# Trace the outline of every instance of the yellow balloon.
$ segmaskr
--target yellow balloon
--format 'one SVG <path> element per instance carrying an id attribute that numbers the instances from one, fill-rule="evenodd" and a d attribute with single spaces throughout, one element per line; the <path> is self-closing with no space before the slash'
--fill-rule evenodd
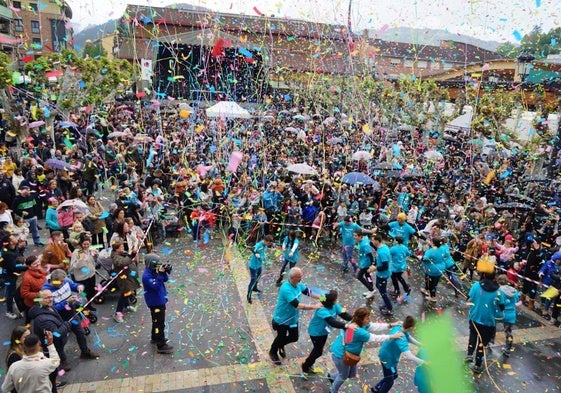
<path id="1" fill-rule="evenodd" d="M 184 119 L 188 118 L 189 117 L 191 113 L 187 110 L 186 109 L 182 109 L 179 113 L 180 117 Z"/>

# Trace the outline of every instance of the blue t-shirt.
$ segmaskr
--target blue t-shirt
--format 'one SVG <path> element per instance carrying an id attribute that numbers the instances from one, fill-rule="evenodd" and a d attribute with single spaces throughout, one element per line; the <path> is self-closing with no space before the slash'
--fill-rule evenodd
<path id="1" fill-rule="evenodd" d="M 335 318 L 344 311 L 340 304 L 335 303 L 332 308 L 328 308 L 324 307 L 316 310 L 309 324 L 308 328 L 308 332 L 310 336 L 325 336 L 329 334 L 331 327 L 326 321 L 327 318 L 331 317 Z"/>
<path id="2" fill-rule="evenodd" d="M 281 286 L 279 290 L 277 301 L 273 315 L 273 319 L 276 323 L 293 327 L 297 327 L 299 315 L 299 310 L 290 303 L 294 300 L 300 301 L 303 292 L 307 289 L 306 285 L 299 283 L 294 286 L 289 281 L 285 281 Z"/>
<path id="3" fill-rule="evenodd" d="M 250 258 L 248 263 L 248 267 L 252 269 L 257 269 L 261 268 L 266 257 L 267 247 L 264 241 L 259 241 L 261 242 L 256 243 L 253 249 L 253 252 Z M 256 256 L 256 254 L 259 254 L 259 257 Z"/>
<path id="4" fill-rule="evenodd" d="M 416 233 L 416 231 L 411 225 L 405 222 L 401 226 L 398 221 L 393 221 L 388 224 L 390 230 L 388 234 L 393 238 L 400 236 L 403 238 L 403 244 L 408 247 L 408 243 L 412 235 Z"/>
<path id="5" fill-rule="evenodd" d="M 499 312 L 500 306 L 505 304 L 504 296 L 505 297 L 504 293 L 499 290 L 499 286 L 495 283 L 493 283 L 478 281 L 473 284 L 468 295 L 471 306 L 469 312 L 469 320 L 473 321 L 481 325 L 488 326 L 495 326 L 497 317 L 499 316 Z"/>
<path id="6" fill-rule="evenodd" d="M 412 254 L 408 247 L 402 244 L 397 244 L 390 247 L 391 261 L 390 268 L 391 272 L 402 272 L 406 271 L 408 267 L 406 258 Z"/>
<path id="7" fill-rule="evenodd" d="M 363 229 L 361 226 L 353 222 L 347 224 L 343 221 L 338 223 L 338 224 L 342 238 L 342 242 L 343 246 L 349 246 L 354 247 L 355 243 L 354 234 L 357 231 L 362 231 Z"/>
<path id="8" fill-rule="evenodd" d="M 377 277 L 384 278 L 388 279 L 391 275 L 390 265 L 391 261 L 391 256 L 389 247 L 385 243 L 377 249 L 376 258 L 376 267 L 378 268 L 382 267 L 383 263 L 387 263 L 388 270 L 382 271 L 376 270 Z"/>
<path id="9" fill-rule="evenodd" d="M 348 329 L 347 330 L 341 329 L 340 333 L 333 342 L 330 348 L 333 355 L 338 358 L 343 358 L 344 352 L 345 350 L 357 355 L 360 355 L 364 344 L 368 342 L 370 338 L 370 333 L 366 329 L 366 327 L 361 327 L 354 330 L 353 336 L 351 341 L 347 343 L 343 347 L 343 341 Z"/>
<path id="10" fill-rule="evenodd" d="M 423 257 L 422 264 L 424 270 L 427 275 L 434 277 L 439 277 L 442 275 L 446 268 L 445 264 L 446 258 L 445 250 L 436 247 L 432 247 L 426 251 Z"/>
<path id="11" fill-rule="evenodd" d="M 295 237 L 293 241 L 291 241 L 287 235 L 283 242 L 283 246 L 285 250 L 283 255 L 284 259 L 290 262 L 294 262 L 294 263 L 298 261 L 299 253 L 299 239 Z M 291 258 L 289 255 L 295 244 L 296 246 L 295 250 Z"/>
<path id="12" fill-rule="evenodd" d="M 384 367 L 389 368 L 396 368 L 399 362 L 400 357 L 402 353 L 409 351 L 409 344 L 408 339 L 409 333 L 405 332 L 404 336 L 399 338 L 386 341 L 381 345 L 379 352 L 379 358 Z M 403 331 L 401 326 L 396 326 L 391 329 L 389 334 L 391 335 L 401 331 Z"/>
<path id="13" fill-rule="evenodd" d="M 358 245 L 359 265 L 360 269 L 365 269 L 370 267 L 372 263 L 370 257 L 371 252 L 372 254 L 372 249 L 370 245 L 370 241 L 368 237 L 364 236 Z"/>

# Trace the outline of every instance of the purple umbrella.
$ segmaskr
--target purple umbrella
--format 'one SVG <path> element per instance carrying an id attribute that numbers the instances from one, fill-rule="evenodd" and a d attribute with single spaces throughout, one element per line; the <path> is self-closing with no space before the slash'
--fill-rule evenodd
<path id="1" fill-rule="evenodd" d="M 45 122 L 43 121 L 36 121 L 29 124 L 29 126 L 30 129 L 36 128 L 41 126 L 45 124 Z"/>
<path id="2" fill-rule="evenodd" d="M 69 170 L 73 168 L 70 164 L 62 160 L 54 158 L 53 158 L 46 160 L 44 164 L 53 169 L 69 169 Z"/>
<path id="3" fill-rule="evenodd" d="M 78 125 L 76 123 L 69 121 L 62 121 L 58 123 L 60 127 L 64 128 L 68 128 L 70 127 L 74 128 L 78 128 Z"/>

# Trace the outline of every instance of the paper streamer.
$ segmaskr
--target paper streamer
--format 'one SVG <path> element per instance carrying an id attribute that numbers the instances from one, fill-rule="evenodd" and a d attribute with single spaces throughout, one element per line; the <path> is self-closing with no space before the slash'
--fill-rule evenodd
<path id="1" fill-rule="evenodd" d="M 243 158 L 243 153 L 242 153 L 238 151 L 233 151 L 231 154 L 229 164 L 228 162 L 227 170 L 231 172 L 236 172 L 238 167 L 241 162 Z"/>

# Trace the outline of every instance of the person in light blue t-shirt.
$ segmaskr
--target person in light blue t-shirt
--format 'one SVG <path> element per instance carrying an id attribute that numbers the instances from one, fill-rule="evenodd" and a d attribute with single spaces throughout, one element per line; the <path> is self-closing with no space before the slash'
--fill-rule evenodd
<path id="1" fill-rule="evenodd" d="M 352 318 L 337 301 L 338 293 L 336 290 L 330 290 L 326 295 L 321 295 L 319 299 L 324 307 L 316 310 L 308 326 L 308 332 L 313 345 L 312 350 L 306 359 L 301 365 L 303 373 L 314 374 L 313 367 L 316 360 L 323 354 L 323 350 L 329 334 L 332 328 L 344 329 L 348 325 L 336 318 L 340 317 L 346 321 L 350 321 Z"/>
<path id="2" fill-rule="evenodd" d="M 280 286 L 283 280 L 284 271 L 288 265 L 290 270 L 292 268 L 296 265 L 299 255 L 299 246 L 300 242 L 301 232 L 296 230 L 291 229 L 288 234 L 284 239 L 282 246 L 283 254 L 283 262 L 280 271 L 279 276 L 276 282 L 276 286 Z"/>
<path id="3" fill-rule="evenodd" d="M 334 224 L 334 227 L 338 227 L 341 234 L 342 242 L 342 254 L 343 262 L 341 266 L 341 271 L 346 272 L 348 269 L 349 262 L 351 264 L 355 273 L 357 272 L 358 268 L 357 264 L 353 260 L 353 251 L 355 246 L 355 242 L 354 233 L 358 231 L 362 232 L 371 233 L 371 231 L 364 229 L 359 225 L 352 221 L 352 218 L 349 216 L 345 216 L 343 221 Z"/>
<path id="4" fill-rule="evenodd" d="M 393 295 L 398 296 L 400 295 L 400 289 L 399 284 L 401 283 L 404 293 L 409 297 L 410 291 L 410 287 L 403 277 L 403 273 L 408 270 L 407 257 L 412 256 L 412 254 L 408 247 L 403 244 L 403 238 L 400 236 L 396 236 L 395 239 L 396 243 L 390 249 L 391 260 L 390 267 L 392 284 L 394 288 Z"/>
<path id="5" fill-rule="evenodd" d="M 247 299 L 248 303 L 252 304 L 252 301 L 251 297 L 253 292 L 261 292 L 257 287 L 262 271 L 263 263 L 266 258 L 267 248 L 273 244 L 273 239 L 272 235 L 266 235 L 263 240 L 259 242 L 254 246 L 253 251 L 250 258 L 248 262 L 248 266 L 250 273 L 250 282 L 248 286 L 247 295 Z"/>
<path id="6" fill-rule="evenodd" d="M 391 328 L 400 325 L 400 323 L 371 323 L 370 318 L 371 313 L 369 309 L 365 307 L 361 307 L 354 312 L 351 324 L 336 337 L 331 346 L 332 358 L 334 364 L 337 370 L 327 375 L 331 385 L 330 393 L 337 393 L 346 379 L 356 377 L 357 365 L 351 366 L 344 363 L 343 359 L 345 351 L 359 356 L 362 351 L 363 345 L 367 343 L 380 343 L 388 340 L 399 339 L 404 335 L 401 331 L 390 335 L 377 333 Z"/>
<path id="7" fill-rule="evenodd" d="M 303 294 L 313 298 L 318 299 L 320 294 L 313 293 L 307 286 L 301 283 L 303 275 L 302 270 L 297 267 L 293 267 L 288 274 L 288 280 L 283 283 L 279 290 L 277 301 L 273 314 L 272 327 L 277 333 L 269 351 L 269 355 L 274 364 L 280 365 L 281 363 L 279 356 L 286 358 L 285 346 L 290 343 L 298 341 L 299 335 L 299 310 L 315 310 L 322 307 L 322 303 L 310 304 L 304 304 L 299 301 Z"/>
<path id="8" fill-rule="evenodd" d="M 384 243 L 382 237 L 377 234 L 372 238 L 372 243 L 376 249 L 376 264 L 368 270 L 376 270 L 376 286 L 384 303 L 380 310 L 383 315 L 391 315 L 393 310 L 393 306 L 387 292 L 387 282 L 391 275 L 390 266 L 391 256 L 389 247 Z"/>
<path id="9" fill-rule="evenodd" d="M 379 359 L 382 367 L 383 377 L 374 387 L 370 387 L 370 393 L 385 393 L 389 392 L 398 376 L 397 369 L 401 355 L 404 354 L 409 359 L 414 361 L 419 365 L 426 362 L 413 354 L 409 347 L 410 343 L 418 346 L 421 344 L 411 335 L 415 328 L 416 322 L 415 318 L 411 316 L 407 316 L 404 320 L 402 325 L 393 328 L 390 333 L 394 334 L 402 332 L 403 336 L 395 340 L 388 341 L 383 343 L 379 351 Z"/>

